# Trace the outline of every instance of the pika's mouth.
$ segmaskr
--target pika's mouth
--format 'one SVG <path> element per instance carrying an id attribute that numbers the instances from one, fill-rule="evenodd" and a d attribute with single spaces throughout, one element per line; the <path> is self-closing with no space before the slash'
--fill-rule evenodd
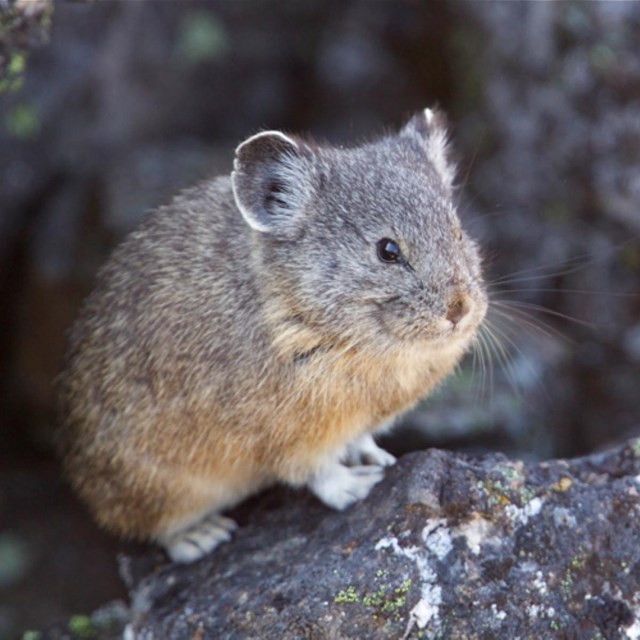
<path id="1" fill-rule="evenodd" d="M 470 341 L 485 317 L 488 307 L 488 303 L 484 296 L 469 296 L 459 306 L 457 302 L 448 307 L 447 311 L 442 315 L 437 315 L 427 310 L 417 310 L 414 305 L 409 304 L 403 300 L 401 296 L 396 296 L 374 304 L 374 315 L 383 332 L 399 341 L 422 343 L 428 342 L 437 345 Z"/>

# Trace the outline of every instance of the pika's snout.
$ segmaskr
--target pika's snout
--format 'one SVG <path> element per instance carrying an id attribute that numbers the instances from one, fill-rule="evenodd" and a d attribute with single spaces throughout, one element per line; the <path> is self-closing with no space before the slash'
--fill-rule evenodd
<path id="1" fill-rule="evenodd" d="M 470 296 L 464 292 L 455 292 L 450 298 L 447 306 L 446 319 L 450 321 L 455 326 L 469 313 L 472 307 L 472 302 Z"/>

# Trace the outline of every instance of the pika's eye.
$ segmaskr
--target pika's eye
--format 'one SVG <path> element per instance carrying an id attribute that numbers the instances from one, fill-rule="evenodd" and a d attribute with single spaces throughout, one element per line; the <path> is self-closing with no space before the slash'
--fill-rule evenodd
<path id="1" fill-rule="evenodd" d="M 377 254 L 379 259 L 383 262 L 390 263 L 398 261 L 401 255 L 400 249 L 398 245 L 394 240 L 387 238 L 383 238 L 377 242 Z"/>

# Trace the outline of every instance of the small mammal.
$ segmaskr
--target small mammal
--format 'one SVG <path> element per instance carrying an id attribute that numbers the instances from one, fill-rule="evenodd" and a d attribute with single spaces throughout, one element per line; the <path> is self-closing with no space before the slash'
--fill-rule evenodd
<path id="1" fill-rule="evenodd" d="M 452 200 L 453 169 L 446 156 L 446 134 L 442 113 L 428 109 L 412 118 L 399 132 L 352 149 L 332 148 L 274 130 L 256 134 L 237 146 L 233 172 L 190 189 L 148 216 L 121 244 L 101 272 L 70 333 L 67 354 L 59 386 L 65 466 L 73 486 L 101 524 L 119 535 L 160 542 L 174 561 L 193 562 L 229 538 L 236 524 L 220 513 L 274 482 L 307 487 L 328 506 L 341 510 L 366 496 L 396 458 L 376 445 L 372 435 L 385 429 L 449 373 L 470 345 L 488 306 L 477 246 L 461 228 Z"/>

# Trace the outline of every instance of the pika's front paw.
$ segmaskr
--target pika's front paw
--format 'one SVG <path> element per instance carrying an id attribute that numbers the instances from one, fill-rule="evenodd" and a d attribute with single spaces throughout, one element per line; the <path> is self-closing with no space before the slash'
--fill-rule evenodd
<path id="1" fill-rule="evenodd" d="M 308 486 L 313 493 L 328 506 L 341 511 L 358 500 L 365 498 L 370 492 L 373 486 L 382 480 L 384 476 L 383 467 L 376 465 L 365 465 L 348 467 L 336 462 L 324 467 L 307 482 Z"/>
<path id="2" fill-rule="evenodd" d="M 377 445 L 371 434 L 366 433 L 359 437 L 347 446 L 346 460 L 347 464 L 355 465 L 360 464 L 372 464 L 384 467 L 394 465 L 397 461 L 395 457 L 391 454 Z"/>
<path id="3" fill-rule="evenodd" d="M 187 528 L 167 536 L 163 536 L 158 540 L 165 548 L 169 556 L 174 562 L 185 563 L 190 563 L 198 560 L 222 543 L 231 540 L 232 532 L 237 529 L 237 523 L 233 520 L 214 513 Z"/>

